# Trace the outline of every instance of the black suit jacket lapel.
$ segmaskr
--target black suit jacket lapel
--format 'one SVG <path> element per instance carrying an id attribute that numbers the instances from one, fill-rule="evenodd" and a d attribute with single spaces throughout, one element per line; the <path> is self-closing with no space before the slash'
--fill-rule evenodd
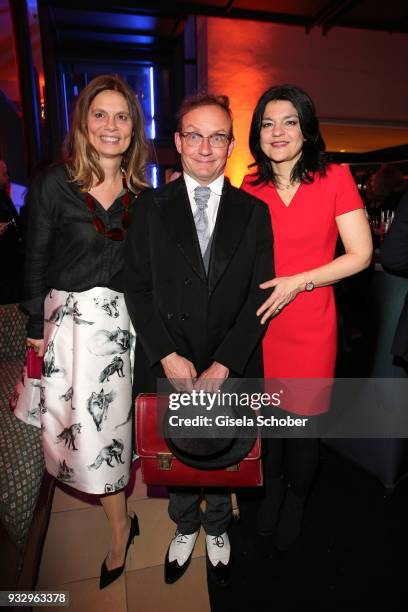
<path id="1" fill-rule="evenodd" d="M 216 286 L 223 274 L 240 242 L 242 236 L 247 226 L 252 212 L 250 207 L 244 204 L 240 197 L 240 193 L 238 189 L 232 188 L 228 180 L 225 179 L 222 195 L 220 201 L 216 224 L 214 231 L 212 250 L 209 268 L 208 280 L 210 293 L 213 292 Z"/>
<path id="2" fill-rule="evenodd" d="M 206 276 L 199 245 L 192 213 L 187 191 L 183 177 L 180 178 L 168 185 L 165 193 L 155 194 L 154 198 L 160 210 L 162 221 L 166 228 L 169 234 L 183 253 L 193 269 L 202 280 L 206 281 Z"/>

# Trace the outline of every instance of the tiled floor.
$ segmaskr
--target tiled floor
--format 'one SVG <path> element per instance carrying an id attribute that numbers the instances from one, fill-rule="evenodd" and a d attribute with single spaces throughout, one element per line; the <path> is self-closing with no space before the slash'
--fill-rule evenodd
<path id="1" fill-rule="evenodd" d="M 39 575 L 38 588 L 70 591 L 70 612 L 156 612 L 165 606 L 166 612 L 186 612 L 193 609 L 197 612 L 206 612 L 210 610 L 206 579 L 204 539 L 201 533 L 194 552 L 194 558 L 186 575 L 176 585 L 165 585 L 163 578 L 163 561 L 166 550 L 174 531 L 174 525 L 167 515 L 167 499 L 148 497 L 145 485 L 141 481 L 140 470 L 135 470 L 128 491 L 128 509 L 137 512 L 142 533 L 136 539 L 129 551 L 125 574 L 113 584 L 102 591 L 98 589 L 100 565 L 109 548 L 109 533 L 106 518 L 97 498 L 78 494 L 68 488 L 57 487 Z"/>

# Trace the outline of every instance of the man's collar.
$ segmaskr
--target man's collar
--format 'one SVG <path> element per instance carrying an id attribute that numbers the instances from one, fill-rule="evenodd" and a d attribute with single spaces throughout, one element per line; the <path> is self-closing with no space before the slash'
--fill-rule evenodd
<path id="1" fill-rule="evenodd" d="M 207 185 L 215 195 L 221 196 L 224 183 L 224 173 L 215 179 L 212 183 Z M 201 185 L 197 181 L 187 174 L 183 172 L 185 182 L 188 193 L 191 194 L 196 187 Z"/>

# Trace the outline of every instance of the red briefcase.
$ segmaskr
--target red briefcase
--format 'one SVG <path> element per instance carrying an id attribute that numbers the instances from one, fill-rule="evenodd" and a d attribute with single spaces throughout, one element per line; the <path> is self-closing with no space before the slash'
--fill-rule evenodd
<path id="1" fill-rule="evenodd" d="M 38 357 L 34 350 L 35 349 L 31 347 L 26 350 L 27 377 L 33 379 L 41 379 L 42 370 L 43 364 L 43 357 Z"/>
<path id="2" fill-rule="evenodd" d="M 240 462 L 224 469 L 208 470 L 202 470 L 191 467 L 183 463 L 172 454 L 165 440 L 159 433 L 158 420 L 160 412 L 156 394 L 142 394 L 137 397 L 135 404 L 136 410 L 136 438 L 137 452 L 140 457 L 143 481 L 150 485 L 181 486 L 230 487 L 234 488 L 262 486 L 263 482 L 261 451 L 261 443 L 259 435 L 256 439 L 254 445 L 246 457 Z"/>

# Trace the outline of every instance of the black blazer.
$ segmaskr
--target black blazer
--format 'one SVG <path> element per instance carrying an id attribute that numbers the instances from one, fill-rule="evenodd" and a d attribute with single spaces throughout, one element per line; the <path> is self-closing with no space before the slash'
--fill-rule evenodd
<path id="1" fill-rule="evenodd" d="M 272 232 L 269 210 L 263 202 L 232 186 L 225 180 L 214 231 L 208 277 L 206 276 L 184 178 L 180 178 L 156 190 L 150 189 L 142 193 L 133 210 L 125 248 L 125 272 L 124 277 L 125 297 L 130 316 L 137 333 L 134 386 L 135 392 L 156 391 L 156 379 L 165 377 L 159 360 L 172 352 L 176 352 L 192 361 L 199 375 L 215 360 L 226 366 L 236 375 L 250 377 L 263 377 L 261 338 L 265 330 L 255 312 L 271 292 L 259 289 L 259 283 L 274 277 Z"/>
<path id="2" fill-rule="evenodd" d="M 397 274 L 404 276 L 408 276 L 408 191 L 406 191 L 400 202 L 393 222 L 391 228 L 384 241 L 381 250 L 381 261 L 385 269 Z M 392 353 L 397 356 L 401 357 L 408 361 L 408 293 L 407 293 L 404 304 L 397 327 L 392 347 Z"/>

